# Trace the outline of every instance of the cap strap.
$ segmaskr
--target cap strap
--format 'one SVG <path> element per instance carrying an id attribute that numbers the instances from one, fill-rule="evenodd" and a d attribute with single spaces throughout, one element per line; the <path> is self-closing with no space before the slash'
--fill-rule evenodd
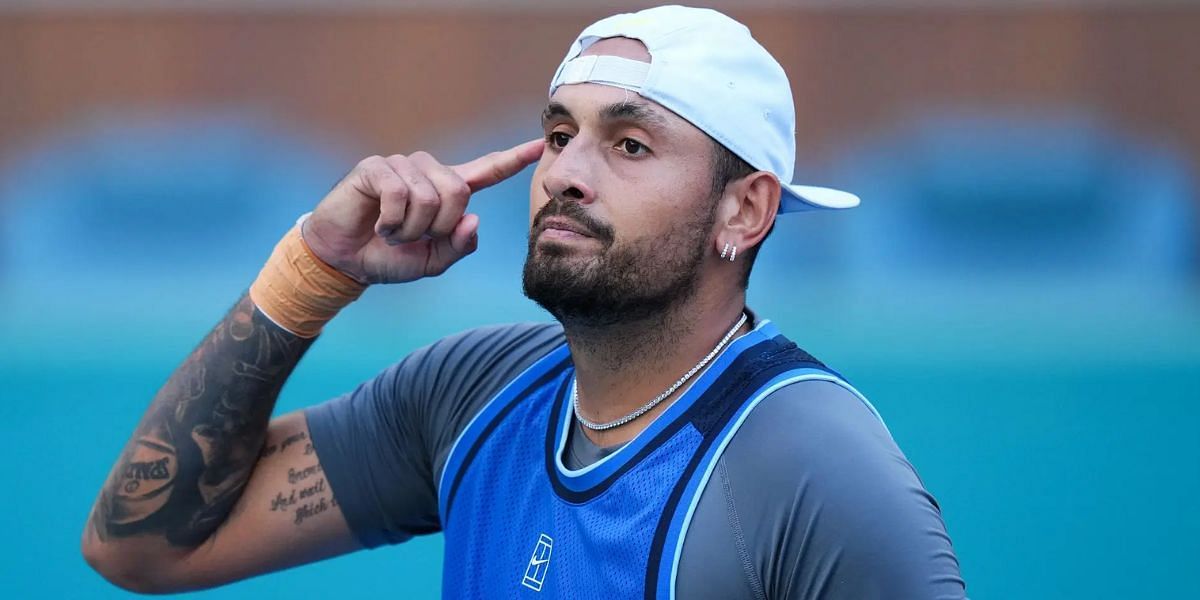
<path id="1" fill-rule="evenodd" d="M 563 85 L 589 82 L 610 85 L 636 91 L 640 90 L 649 73 L 650 63 L 608 55 L 590 55 L 575 58 L 565 63 L 551 90 Z"/>

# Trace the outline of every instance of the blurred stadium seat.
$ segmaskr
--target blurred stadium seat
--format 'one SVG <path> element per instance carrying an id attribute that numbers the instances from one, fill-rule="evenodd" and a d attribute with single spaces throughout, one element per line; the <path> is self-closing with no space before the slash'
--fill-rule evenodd
<path id="1" fill-rule="evenodd" d="M 260 114 L 236 112 L 197 112 L 155 116 L 113 115 L 65 128 L 28 151 L 0 177 L 0 206 L 5 211 L 3 280 L 20 288 L 54 286 L 56 280 L 72 286 L 131 285 L 162 286 L 161 276 L 184 270 L 199 282 L 230 281 L 241 285 L 248 281 L 275 239 L 300 214 L 310 209 L 342 173 L 344 161 L 333 160 L 327 144 L 280 128 Z M 112 272 L 121 272 L 121 281 L 111 279 Z"/>
<path id="2" fill-rule="evenodd" d="M 884 133 L 848 151 L 836 167 L 834 179 L 863 196 L 863 205 L 843 225 L 851 275 L 886 280 L 962 279 L 967 283 L 983 280 L 1066 280 L 1072 283 L 1107 282 L 1183 283 L 1194 277 L 1194 189 L 1183 160 L 1168 149 L 1105 127 L 1103 122 L 1078 113 L 985 111 L 977 110 L 923 117 Z"/>

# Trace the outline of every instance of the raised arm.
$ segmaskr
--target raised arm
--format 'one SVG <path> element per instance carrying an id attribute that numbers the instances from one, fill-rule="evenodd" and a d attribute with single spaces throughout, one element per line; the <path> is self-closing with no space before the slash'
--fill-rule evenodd
<path id="1" fill-rule="evenodd" d="M 353 550 L 357 545 L 326 482 L 301 412 L 270 419 L 280 389 L 323 325 L 371 283 L 401 282 L 438 274 L 475 249 L 478 218 L 464 213 L 470 193 L 515 174 L 540 156 L 540 139 L 457 166 L 443 166 L 427 154 L 365 159 L 319 204 L 310 219 L 283 239 L 251 289 L 176 370 L 155 397 L 114 466 L 93 507 L 81 544 L 86 561 L 112 582 L 131 590 L 153 593 L 208 587 Z"/>

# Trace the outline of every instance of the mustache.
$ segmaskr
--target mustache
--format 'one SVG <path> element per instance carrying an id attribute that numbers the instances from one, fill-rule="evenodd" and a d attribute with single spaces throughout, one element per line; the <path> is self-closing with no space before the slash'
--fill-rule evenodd
<path id="1" fill-rule="evenodd" d="M 614 236 L 612 227 L 595 218 L 576 202 L 565 201 L 552 196 L 549 201 L 536 213 L 531 231 L 531 239 L 537 237 L 544 229 L 542 224 L 545 218 L 556 216 L 561 216 L 576 222 L 584 227 L 597 239 L 608 244 L 612 243 Z"/>

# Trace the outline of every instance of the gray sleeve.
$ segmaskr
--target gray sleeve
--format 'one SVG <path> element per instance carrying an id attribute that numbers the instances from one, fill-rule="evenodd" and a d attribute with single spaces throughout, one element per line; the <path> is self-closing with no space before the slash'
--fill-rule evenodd
<path id="1" fill-rule="evenodd" d="M 437 482 L 452 444 L 474 415 L 511 379 L 563 341 L 560 326 L 547 324 L 524 324 L 481 328 L 449 337 L 415 351 L 351 392 L 305 410 L 311 439 L 338 503 L 350 527 L 365 548 L 402 542 L 413 536 L 440 531 Z"/>
<path id="2" fill-rule="evenodd" d="M 963 599 L 964 583 L 938 506 L 890 435 L 855 395 L 834 383 L 809 380 L 779 389 L 757 407 L 731 441 L 703 491 L 681 555 L 677 585 L 680 598 L 861 599 Z"/>

